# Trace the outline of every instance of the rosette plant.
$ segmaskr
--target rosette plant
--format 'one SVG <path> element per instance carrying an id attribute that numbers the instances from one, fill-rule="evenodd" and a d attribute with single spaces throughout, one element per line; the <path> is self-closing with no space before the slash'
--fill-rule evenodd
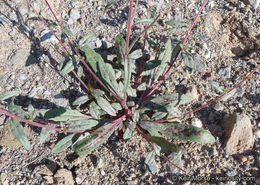
<path id="1" fill-rule="evenodd" d="M 149 23 L 142 32 L 135 36 L 130 44 L 131 31 L 134 23 L 133 19 L 138 6 L 138 1 L 133 5 L 133 1 L 130 0 L 128 20 L 128 27 L 125 39 L 122 35 L 117 35 L 115 39 L 115 52 L 117 56 L 117 62 L 112 64 L 111 62 L 105 62 L 101 56 L 87 44 L 93 35 L 91 34 L 79 39 L 66 27 L 60 22 L 46 0 L 45 1 L 56 20 L 55 24 L 47 22 L 40 14 L 36 12 L 29 0 L 27 0 L 27 3 L 57 39 L 66 52 L 65 59 L 61 66 L 61 74 L 66 75 L 69 73 L 75 76 L 85 89 L 86 94 L 79 97 L 73 102 L 74 107 L 80 105 L 85 104 L 88 110 L 84 112 L 76 109 L 57 108 L 49 110 L 36 110 L 30 105 L 27 112 L 13 103 L 8 104 L 8 110 L 0 109 L 2 113 L 6 114 L 9 118 L 6 123 L 10 128 L 15 137 L 23 144 L 26 149 L 30 149 L 30 144 L 23 129 L 22 123 L 26 123 L 32 125 L 42 128 L 40 136 L 40 143 L 44 142 L 48 136 L 50 130 L 54 130 L 65 133 L 67 135 L 57 143 L 52 150 L 52 152 L 60 152 L 70 147 L 79 155 L 87 155 L 107 141 L 112 134 L 117 131 L 123 139 L 128 139 L 132 137 L 136 134 L 140 134 L 149 144 L 154 150 L 156 155 L 160 155 L 165 152 L 178 152 L 181 148 L 167 139 L 177 139 L 194 142 L 207 143 L 214 143 L 215 139 L 208 130 L 190 125 L 181 123 L 175 119 L 199 110 L 213 102 L 212 101 L 205 105 L 187 113 L 182 114 L 178 107 L 179 105 L 186 104 L 193 100 L 187 95 L 173 92 L 170 94 L 154 95 L 154 93 L 162 83 L 182 51 L 196 19 L 206 4 L 206 0 L 204 0 L 198 14 L 189 28 L 186 34 L 185 38 L 174 44 L 170 38 L 164 43 L 162 41 L 164 34 L 173 23 L 168 21 L 163 24 L 163 32 L 159 43 L 153 43 L 148 38 L 147 30 L 156 24 L 161 15 L 157 15 L 146 7 L 150 14 L 145 21 Z M 147 40 L 151 47 L 155 53 L 155 57 L 150 59 L 145 56 L 144 47 Z M 4 100 L 19 94 L 19 90 L 0 95 L 0 100 Z M 140 38 L 144 38 L 144 44 L 143 48 L 133 50 L 135 44 Z M 60 26 L 62 31 L 61 38 L 59 38 L 53 29 L 53 25 Z M 213 100 L 215 101 L 230 93 L 235 87 Z M 116 0 L 109 2 L 105 8 L 106 11 Z M 67 49 L 65 39 L 69 43 L 71 50 Z M 121 76 L 117 77 L 116 73 L 121 73 Z M 71 38 L 77 38 L 72 41 Z"/>

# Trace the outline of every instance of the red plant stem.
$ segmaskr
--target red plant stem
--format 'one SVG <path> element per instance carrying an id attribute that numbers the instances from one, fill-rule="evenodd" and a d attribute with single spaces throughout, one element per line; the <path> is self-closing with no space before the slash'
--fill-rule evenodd
<path id="1" fill-rule="evenodd" d="M 184 46 L 188 38 L 191 31 L 194 26 L 194 24 L 195 24 L 198 17 L 201 13 L 205 6 L 208 1 L 209 0 L 204 0 L 200 9 L 199 10 L 199 11 L 194 19 L 195 20 L 191 23 L 193 24 L 191 25 L 186 33 L 186 34 L 185 38 L 183 42 L 183 46 Z"/>
<path id="2" fill-rule="evenodd" d="M 121 102 L 122 102 L 121 98 L 117 95 L 108 89 L 103 83 L 95 74 L 91 69 L 86 63 L 83 59 L 81 60 L 80 60 L 83 64 L 88 70 L 95 79 L 109 92 L 117 99 Z M 60 40 L 56 35 L 52 29 L 50 28 L 46 22 L 38 12 L 37 13 L 36 11 L 32 6 L 29 1 L 30 0 L 26 0 L 28 4 L 37 14 L 38 16 L 44 23 L 49 29 L 59 42 L 70 56 L 71 57 L 70 53 L 69 52 Z M 81 56 L 78 50 L 76 49 L 71 41 L 67 35 L 66 33 L 65 35 L 69 42 L 71 46 L 77 54 L 77 55 Z M 44 0 L 47 2 L 47 6 L 48 6 L 52 13 L 55 18 L 55 19 L 59 24 L 59 21 L 52 10 L 52 9 L 47 1 L 48 0 Z M 82 80 L 79 81 L 83 82 Z M 88 87 L 85 85 L 84 85 L 84 86 Z"/>
<path id="3" fill-rule="evenodd" d="M 165 24 L 161 35 L 160 37 L 160 41 L 158 47 L 156 51 L 156 55 L 155 53 L 156 58 L 158 58 L 158 56 L 161 46 L 165 31 L 167 27 L 167 25 Z M 173 2 L 173 0 L 171 0 L 170 3 L 170 5 L 166 15 L 166 21 L 167 21 L 170 14 L 170 12 Z M 158 71 L 157 68 L 156 69 L 150 82 L 148 86 L 151 86 L 151 84 L 154 80 L 155 76 Z"/>
<path id="4" fill-rule="evenodd" d="M 174 63 L 178 57 L 182 49 L 181 47 L 175 57 L 166 71 L 161 77 L 159 81 L 146 96 L 141 98 L 142 101 L 145 101 L 158 87 L 163 81 L 164 80 L 166 75 L 168 74 Z M 192 29 L 194 26 L 195 22 L 196 22 L 198 17 L 205 6 L 207 1 L 209 0 L 204 0 L 202 5 L 199 11 L 193 21 L 192 25 L 191 25 L 186 33 L 186 34 L 185 38 L 183 42 L 183 47 L 186 42 Z"/>
<path id="5" fill-rule="evenodd" d="M 137 8 L 139 4 L 139 0 L 136 0 L 135 5 L 135 7 L 132 15 L 131 26 L 131 30 L 133 27 L 133 23 L 134 19 L 137 9 Z"/>
<path id="6" fill-rule="evenodd" d="M 104 133 L 101 134 L 103 135 L 101 135 L 96 138 L 95 137 L 95 141 L 101 138 L 112 129 L 117 125 L 122 122 L 125 117 L 126 117 L 126 114 L 124 114 L 124 115 L 111 122 L 112 124 L 112 126 L 107 129 Z"/>
<path id="7" fill-rule="evenodd" d="M 76 76 L 76 77 L 87 90 L 95 99 L 95 96 L 88 87 L 81 79 L 73 69 L 72 73 L 73 71 L 74 76 Z"/>
<path id="8" fill-rule="evenodd" d="M 128 54 L 128 50 L 130 37 L 131 31 L 132 19 L 133 19 L 132 15 L 132 11 L 133 7 L 132 8 L 133 0 L 130 0 L 129 14 L 128 21 L 128 28 L 127 32 L 126 45 L 125 54 L 125 58 Z"/>
<path id="9" fill-rule="evenodd" d="M 255 67 L 246 77 L 232 88 L 226 92 L 219 96 L 213 100 L 209 101 L 208 103 L 197 108 L 191 111 L 184 113 L 183 116 L 186 116 L 193 113 L 198 111 L 208 106 L 217 101 L 227 94 L 241 85 L 254 74 L 259 67 L 260 69 L 260 65 L 259 65 Z M 150 122 L 159 123 L 166 122 L 172 120 L 176 118 L 180 118 L 178 117 L 172 117 L 170 118 L 169 118 L 165 120 L 150 121 Z"/>
<path id="10" fill-rule="evenodd" d="M 133 21 L 134 17 L 132 17 L 133 1 L 134 0 L 130 0 L 129 12 L 128 23 L 127 31 L 126 46 L 124 57 L 124 65 L 128 65 L 126 63 L 126 61 L 130 62 L 129 61 L 125 59 L 128 58 L 128 50 L 130 37 L 131 33 L 132 25 L 132 19 Z M 124 95 L 123 106 L 126 106 L 126 103 L 127 99 L 126 92 L 124 92 Z M 128 111 L 128 108 L 127 109 Z"/>
<path id="11" fill-rule="evenodd" d="M 60 125 L 60 123 L 51 121 L 46 121 L 41 119 L 35 118 L 34 121 L 38 122 L 42 122 L 42 123 L 56 125 Z"/>
<path id="12" fill-rule="evenodd" d="M 57 36 L 55 33 L 43 18 L 34 8 L 29 1 L 30 0 L 26 0 L 27 3 L 33 10 L 45 25 L 47 26 L 50 31 L 55 37 L 59 42 L 64 49 L 70 57 L 72 57 L 69 51 Z M 72 71 L 73 73 L 76 77 L 83 85 L 87 90 L 88 91 L 90 92 L 87 86 L 78 76 L 75 72 L 74 70 Z"/>
<path id="13" fill-rule="evenodd" d="M 50 10 L 56 21 L 59 23 L 59 21 L 57 17 L 49 4 L 47 0 L 45 0 L 45 2 Z"/>
<path id="14" fill-rule="evenodd" d="M 164 74 L 161 76 L 159 81 L 146 96 L 142 97 L 141 96 L 141 101 L 145 101 L 158 87 L 160 84 L 161 86 L 161 84 L 165 78 L 165 77 L 169 72 L 177 58 L 182 50 L 182 48 L 180 48 L 174 59 L 171 63 L 170 65 Z"/>
<path id="15" fill-rule="evenodd" d="M 139 83 L 140 77 L 142 72 L 144 60 L 144 56 L 145 58 L 144 54 L 143 54 L 141 59 L 140 59 L 138 71 L 136 82 L 135 81 L 134 88 L 136 89 Z M 147 35 L 147 30 L 145 33 L 144 39 L 144 43 L 142 49 L 142 53 L 144 53 L 144 51 L 146 43 Z M 149 0 L 147 0 L 146 3 L 147 14 L 147 18 L 149 18 Z"/>
<path id="16" fill-rule="evenodd" d="M 12 114 L 8 111 L 0 108 L 0 112 L 19 121 L 32 125 L 43 128 L 45 128 L 61 132 L 65 131 L 64 130 L 59 128 L 51 127 L 47 125 L 39 124 L 41 123 L 34 122 L 30 120 L 25 119 L 14 115 Z M 70 130 L 66 130 L 67 133 L 81 133 L 89 131 L 87 130 L 82 130 L 76 131 Z"/>
<path id="17" fill-rule="evenodd" d="M 164 25 L 164 27 L 160 37 L 160 41 L 157 49 L 156 52 L 155 56 L 157 56 L 154 58 L 158 58 L 158 54 L 161 47 L 161 45 L 164 35 L 166 27 L 166 25 Z M 154 80 L 155 76 L 157 72 L 157 69 L 156 69 L 152 77 L 152 79 L 150 79 L 148 83 L 148 86 L 149 88 Z M 168 20 L 168 16 L 169 16 L 173 1 L 171 0 L 170 3 L 169 9 L 168 9 L 166 17 L 166 20 Z M 147 93 L 148 89 L 146 90 L 142 93 L 141 98 L 143 98 L 146 93 Z"/>
<path id="18" fill-rule="evenodd" d="M 136 130 L 137 130 L 139 134 L 141 134 L 144 139 L 146 140 L 153 150 L 154 150 L 154 147 L 151 142 L 147 139 L 149 137 L 144 133 L 143 132 L 139 127 L 140 126 L 136 125 Z"/>

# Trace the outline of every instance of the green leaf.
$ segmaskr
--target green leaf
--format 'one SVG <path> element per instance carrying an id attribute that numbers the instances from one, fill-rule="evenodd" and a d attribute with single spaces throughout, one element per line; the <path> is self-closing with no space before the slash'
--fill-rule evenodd
<path id="1" fill-rule="evenodd" d="M 80 105 L 85 103 L 89 101 L 90 99 L 88 95 L 84 95 L 80 97 L 75 100 L 75 101 L 71 104 L 75 106 L 76 105 Z"/>
<path id="2" fill-rule="evenodd" d="M 1 94 L 0 95 L 0 101 L 10 98 L 19 94 L 21 92 L 18 90 L 13 90 L 15 91 L 8 92 Z"/>
<path id="3" fill-rule="evenodd" d="M 171 46 L 171 39 L 170 37 L 166 43 L 164 48 L 162 48 L 162 52 L 160 52 L 158 60 L 159 59 L 161 61 L 161 65 L 159 66 L 156 74 L 155 75 L 155 81 L 157 81 L 159 77 L 163 74 L 165 68 L 170 61 L 172 54 L 171 49 L 172 51 Z"/>
<path id="4" fill-rule="evenodd" d="M 145 69 L 143 70 L 148 71 L 146 70 L 151 70 L 159 66 L 162 62 L 161 60 L 153 60 L 149 61 L 147 64 L 146 62 Z"/>
<path id="5" fill-rule="evenodd" d="M 141 83 L 137 88 L 138 91 L 142 91 L 146 90 L 146 83 L 144 82 L 145 83 Z"/>
<path id="6" fill-rule="evenodd" d="M 94 38 L 95 34 L 93 33 L 91 33 L 85 36 L 79 40 L 79 45 L 82 46 L 84 44 L 89 42 Z"/>
<path id="7" fill-rule="evenodd" d="M 89 109 L 90 115 L 95 119 L 100 119 L 101 112 L 100 114 L 100 111 L 101 109 L 93 100 L 90 104 Z"/>
<path id="8" fill-rule="evenodd" d="M 126 60 L 128 59 L 124 60 L 124 92 L 126 91 L 129 86 L 131 78 L 131 72 L 130 63 L 132 62 L 131 59 Z"/>
<path id="9" fill-rule="evenodd" d="M 96 97 L 97 103 L 100 107 L 102 109 L 110 115 L 115 116 L 116 116 L 116 112 L 115 110 L 107 100 L 101 97 L 97 97 L 97 99 Z"/>
<path id="10" fill-rule="evenodd" d="M 157 145 L 161 147 L 161 149 L 165 151 L 177 152 L 182 148 L 174 144 L 169 142 L 163 138 L 162 137 L 150 136 L 151 137 L 147 137 L 148 140 L 152 142 L 157 144 Z"/>
<path id="11" fill-rule="evenodd" d="M 82 130 L 86 130 L 91 128 L 97 125 L 98 125 L 98 121 L 89 119 L 84 119 L 86 120 L 81 120 L 70 123 L 68 127 L 66 128 L 69 130 L 77 131 Z"/>
<path id="12" fill-rule="evenodd" d="M 155 120 L 160 120 L 167 116 L 168 113 L 164 112 L 156 112 L 152 115 L 152 119 Z"/>
<path id="13" fill-rule="evenodd" d="M 150 47 L 154 50 L 156 50 L 158 48 L 159 44 L 158 42 L 154 42 L 154 41 L 147 37 L 147 41 Z"/>
<path id="14" fill-rule="evenodd" d="M 120 103 L 113 103 L 111 104 L 113 108 L 117 111 L 122 110 L 122 107 Z"/>
<path id="15" fill-rule="evenodd" d="M 135 132 L 136 134 L 135 130 L 131 130 L 131 129 L 127 127 L 123 135 L 123 139 L 125 140 L 129 139 L 134 136 Z"/>
<path id="16" fill-rule="evenodd" d="M 82 66 L 79 66 L 77 71 L 77 75 L 79 76 L 80 79 L 83 75 L 83 70 Z"/>
<path id="17" fill-rule="evenodd" d="M 8 109 L 10 112 L 11 113 L 22 118 L 26 118 L 28 115 L 23 109 L 18 106 L 14 105 L 13 99 L 12 101 L 8 107 Z"/>
<path id="18" fill-rule="evenodd" d="M 119 128 L 120 124 L 116 124 L 106 123 L 104 126 L 99 128 L 82 139 L 78 140 L 73 146 L 73 150 L 79 155 L 85 155 L 89 154 L 98 147 L 108 140 L 109 138 L 115 130 Z"/>
<path id="19" fill-rule="evenodd" d="M 225 88 L 223 87 L 225 86 L 220 86 L 218 82 L 212 81 L 208 82 L 220 93 L 223 93 Z"/>
<path id="20" fill-rule="evenodd" d="M 163 136 L 167 136 L 174 139 L 178 139 L 195 142 L 208 143 L 214 143 L 216 139 L 212 136 L 210 132 L 204 129 L 193 126 L 192 125 L 180 124 L 176 122 L 168 123 L 156 123 L 148 121 L 142 121 L 140 124 L 141 127 L 149 132 L 152 136 L 156 136 L 160 137 Z"/>
<path id="21" fill-rule="evenodd" d="M 188 69 L 194 70 L 199 72 L 203 72 L 205 68 L 205 65 L 200 57 L 201 56 L 195 55 L 193 55 L 187 52 L 183 53 L 185 54 L 182 54 L 184 61 L 185 64 Z"/>
<path id="22" fill-rule="evenodd" d="M 13 118 L 12 117 L 9 123 L 9 124 L 11 131 L 17 140 L 28 150 L 30 150 L 31 147 L 27 137 L 24 131 L 24 129 L 20 122 L 17 120 Z M 12 102 L 8 107 L 8 111 L 9 110 L 11 114 L 13 114 L 22 118 L 25 118 L 26 114 L 21 108 L 17 106 Z"/>
<path id="23" fill-rule="evenodd" d="M 64 27 L 62 30 L 63 34 L 64 32 L 65 34 L 73 39 L 76 39 L 76 37 L 70 29 L 69 31 L 69 29 Z"/>
<path id="24" fill-rule="evenodd" d="M 65 60 L 63 64 L 63 66 L 61 70 L 61 73 L 63 76 L 67 74 L 73 70 L 77 68 L 76 67 L 78 64 L 78 62 L 76 58 L 74 57 L 68 61 Z"/>
<path id="25" fill-rule="evenodd" d="M 116 77 L 114 69 L 111 64 L 107 63 L 102 63 L 104 64 L 99 64 L 98 67 L 100 71 L 101 75 L 103 79 L 103 80 L 110 90 L 116 93 L 117 95 L 117 93 L 116 89 L 118 88 L 118 84 L 116 80 Z"/>
<path id="26" fill-rule="evenodd" d="M 128 96 L 135 97 L 137 96 L 136 91 L 136 89 L 135 89 L 130 86 L 129 85 L 126 91 Z"/>
<path id="27" fill-rule="evenodd" d="M 109 8 L 115 3 L 119 0 L 112 0 L 110 1 L 109 1 L 105 7 L 104 12 L 104 14 L 107 10 Z"/>
<path id="28" fill-rule="evenodd" d="M 228 93 L 221 98 L 220 97 L 220 101 L 226 101 L 231 97 L 235 95 L 236 93 L 235 89 L 234 89 Z"/>
<path id="29" fill-rule="evenodd" d="M 97 73 L 99 72 L 98 69 L 98 64 L 101 65 L 105 64 L 104 63 L 103 58 L 91 48 L 87 45 L 86 44 L 83 48 L 84 51 L 88 62 L 96 74 Z"/>
<path id="30" fill-rule="evenodd" d="M 78 111 L 77 110 L 73 110 L 62 108 L 56 108 L 47 111 L 44 116 L 45 119 L 56 121 L 75 121 L 79 120 L 86 119 L 86 116 Z"/>
<path id="31" fill-rule="evenodd" d="M 122 36 L 120 34 L 116 36 L 115 45 L 115 50 L 117 57 L 117 61 L 118 59 L 119 64 L 123 65 L 123 63 L 126 47 L 126 43 Z"/>
<path id="32" fill-rule="evenodd" d="M 143 55 L 143 53 L 141 49 L 138 49 L 134 51 L 128 55 L 128 58 L 135 60 L 142 57 Z"/>
<path id="33" fill-rule="evenodd" d="M 40 144 L 44 143 L 44 142 L 47 138 L 48 137 L 51 130 L 47 128 L 43 128 L 41 129 L 40 138 Z"/>
<path id="34" fill-rule="evenodd" d="M 11 131 L 17 140 L 28 150 L 30 150 L 31 147 L 27 137 L 22 126 L 19 121 L 12 118 L 9 124 Z"/>
<path id="35" fill-rule="evenodd" d="M 52 150 L 52 153 L 57 153 L 63 151 L 69 147 L 73 144 L 72 139 L 73 138 L 75 134 L 71 134 L 65 137 L 56 144 Z"/>
<path id="36" fill-rule="evenodd" d="M 144 106 L 151 109 L 163 109 L 165 105 L 167 105 L 174 106 L 184 104 L 189 102 L 192 101 L 192 98 L 186 95 L 178 93 L 173 93 L 175 94 L 170 94 L 159 96 L 155 98 L 149 99 L 148 100 L 144 102 L 143 106 Z M 167 109 L 164 110 L 167 111 Z"/>

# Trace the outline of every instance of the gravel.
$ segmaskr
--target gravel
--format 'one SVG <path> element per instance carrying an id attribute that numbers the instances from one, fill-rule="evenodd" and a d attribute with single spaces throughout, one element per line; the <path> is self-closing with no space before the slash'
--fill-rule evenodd
<path id="1" fill-rule="evenodd" d="M 177 184 L 173 177 L 186 174 L 181 170 L 173 166 L 163 159 L 156 157 L 156 164 L 159 168 L 150 174 L 145 163 L 146 158 L 151 149 L 144 139 L 138 135 L 126 141 L 120 140 L 117 135 L 113 134 L 108 142 L 87 156 L 78 156 L 70 149 L 57 154 L 51 153 L 51 149 L 63 135 L 53 131 L 44 144 L 39 144 L 39 137 L 40 129 L 33 127 L 26 127 L 26 133 L 32 146 L 32 151 L 26 151 L 12 135 L 9 127 L 0 128 L 0 184 L 7 184 L 79 184 Z M 193 97 L 193 103 L 178 107 L 183 113 L 194 109 L 217 97 L 217 92 L 208 81 L 214 81 L 227 89 L 231 88 L 245 77 L 260 62 L 259 43 L 260 12 L 258 0 L 239 1 L 235 0 L 226 1 L 216 0 L 208 3 L 191 34 L 186 50 L 194 56 L 195 65 L 194 70 L 188 72 L 182 56 L 178 58 L 166 80 L 160 87 L 157 95 L 162 92 L 172 93 L 178 90 Z M 1 36 L 0 43 L 0 93 L 20 88 L 21 94 L 15 98 L 15 103 L 26 109 L 30 103 L 37 109 L 50 109 L 58 106 L 65 107 L 70 107 L 73 99 L 83 92 L 78 93 L 76 80 L 70 75 L 62 77 L 57 70 L 63 61 L 62 50 L 57 41 L 42 22 L 37 19 L 34 13 L 30 11 L 23 1 L 7 1 L 0 5 L 0 32 Z M 219 101 L 191 115 L 180 119 L 182 123 L 195 125 L 209 130 L 217 140 L 214 144 L 202 144 L 173 140 L 172 142 L 180 145 L 184 149 L 175 164 L 191 174 L 203 176 L 217 175 L 222 176 L 254 176 L 259 182 L 260 146 L 259 134 L 260 126 L 259 117 L 260 113 L 259 101 L 260 83 L 258 70 L 252 77 L 235 90 L 237 94 L 225 101 Z M 117 62 L 113 47 L 116 35 L 120 33 L 125 35 L 126 31 L 128 14 L 127 1 L 121 1 L 113 5 L 104 15 L 105 1 L 62 1 L 58 0 L 50 2 L 59 19 L 64 21 L 64 25 L 76 32 L 79 38 L 94 32 L 96 37 L 89 44 L 113 65 Z M 236 114 L 248 115 L 248 121 L 246 133 L 253 132 L 250 136 L 250 146 L 246 151 L 230 153 L 226 151 L 225 142 L 226 138 L 224 126 L 219 123 L 225 123 L 224 115 L 230 116 Z M 201 5 L 201 1 L 187 0 L 180 3 L 176 1 L 171 13 L 171 18 L 183 21 L 189 25 Z M 32 3 L 46 20 L 54 21 L 43 0 Z M 171 38 L 175 41 L 179 40 L 185 36 L 185 29 L 179 28 L 172 33 L 165 33 L 166 38 Z M 160 25 L 150 29 L 151 39 L 160 39 Z M 135 20 L 145 18 L 146 10 L 142 1 Z M 156 6 L 161 7 L 161 14 L 165 13 L 168 7 L 167 2 L 162 0 L 160 4 L 152 1 Z M 143 29 L 144 24 L 137 24 L 133 30 L 133 37 Z M 117 70 L 116 74 L 117 78 L 122 78 L 123 74 Z M 57 36 L 61 33 L 58 27 L 54 27 Z M 168 158 L 173 159 L 177 154 L 167 154 Z M 194 181 L 187 180 L 184 184 L 194 184 Z M 243 135 L 246 130 L 240 129 L 239 136 Z M 244 182 L 240 184 L 256 184 L 256 182 Z M 151 50 L 146 43 L 147 54 Z M 1 108 L 5 106 L 6 102 L 1 102 Z M 0 123 L 5 118 L 0 115 Z M 226 182 L 230 184 L 235 182 Z"/>

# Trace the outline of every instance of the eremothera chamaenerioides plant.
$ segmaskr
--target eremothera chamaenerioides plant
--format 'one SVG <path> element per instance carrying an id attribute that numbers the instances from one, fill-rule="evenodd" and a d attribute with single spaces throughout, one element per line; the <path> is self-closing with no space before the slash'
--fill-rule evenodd
<path id="1" fill-rule="evenodd" d="M 165 32 L 168 31 L 166 24 L 173 25 L 174 22 L 168 21 L 164 24 L 160 42 L 155 43 L 148 39 L 147 30 L 153 26 L 159 19 L 160 15 L 156 15 L 156 11 L 155 7 L 149 9 L 149 5 L 147 3 L 147 18 L 143 22 L 149 23 L 141 33 L 133 38 L 131 44 L 129 44 L 131 32 L 134 22 L 134 16 L 137 10 L 138 4 L 138 0 L 133 8 L 133 1 L 130 0 L 128 26 L 126 39 L 118 34 L 115 39 L 115 50 L 117 57 L 117 63 L 112 66 L 111 63 L 105 62 L 100 55 L 86 43 L 95 35 L 91 34 L 78 40 L 69 29 L 65 27 L 57 18 L 46 0 L 45 1 L 56 21 L 55 24 L 47 22 L 40 14 L 36 12 L 29 0 L 26 0 L 28 5 L 34 12 L 50 30 L 57 39 L 66 52 L 65 60 L 62 65 L 61 70 L 61 75 L 66 75 L 71 72 L 86 90 L 86 94 L 73 101 L 73 105 L 87 104 L 88 108 L 88 112 L 81 112 L 77 110 L 62 108 L 57 108 L 45 111 L 41 110 L 36 110 L 30 105 L 27 112 L 13 103 L 8 104 L 8 111 L 4 109 L 0 109 L 1 112 L 10 117 L 6 123 L 10 128 L 15 137 L 21 142 L 26 149 L 30 149 L 30 144 L 25 134 L 21 123 L 26 123 L 42 128 L 40 136 L 40 143 L 44 142 L 48 136 L 50 130 L 54 130 L 65 133 L 68 135 L 58 142 L 52 150 L 52 152 L 60 152 L 72 146 L 73 150 L 80 155 L 85 155 L 89 154 L 98 147 L 107 141 L 112 134 L 116 131 L 123 133 L 123 139 L 129 139 L 137 133 L 141 135 L 151 146 L 156 154 L 160 155 L 165 151 L 176 152 L 181 148 L 166 140 L 166 138 L 177 139 L 188 141 L 206 143 L 214 143 L 215 139 L 207 130 L 178 122 L 174 119 L 181 116 L 178 106 L 182 104 L 186 104 L 190 102 L 192 98 L 180 93 L 165 94 L 160 96 L 152 96 L 153 92 L 159 87 L 183 49 L 192 28 L 197 18 L 207 1 L 204 0 L 201 8 L 193 23 L 188 30 L 184 39 L 183 39 L 173 47 L 170 37 L 164 45 L 162 41 Z M 132 51 L 134 45 L 144 34 L 144 46 L 147 40 L 157 57 L 147 61 L 144 56 L 144 48 Z M 181 115 L 186 115 L 199 110 L 227 95 L 257 70 L 255 68 L 245 79 L 236 86 L 210 102 L 194 110 Z M 5 100 L 20 93 L 18 91 L 14 91 L 0 95 L 0 100 Z M 61 40 L 56 34 L 52 27 L 59 25 L 62 30 Z M 122 72 L 122 77 L 117 78 L 115 68 Z M 109 2 L 105 8 L 106 11 L 116 0 Z M 72 51 L 68 50 L 65 44 L 65 40 L 67 40 Z"/>

